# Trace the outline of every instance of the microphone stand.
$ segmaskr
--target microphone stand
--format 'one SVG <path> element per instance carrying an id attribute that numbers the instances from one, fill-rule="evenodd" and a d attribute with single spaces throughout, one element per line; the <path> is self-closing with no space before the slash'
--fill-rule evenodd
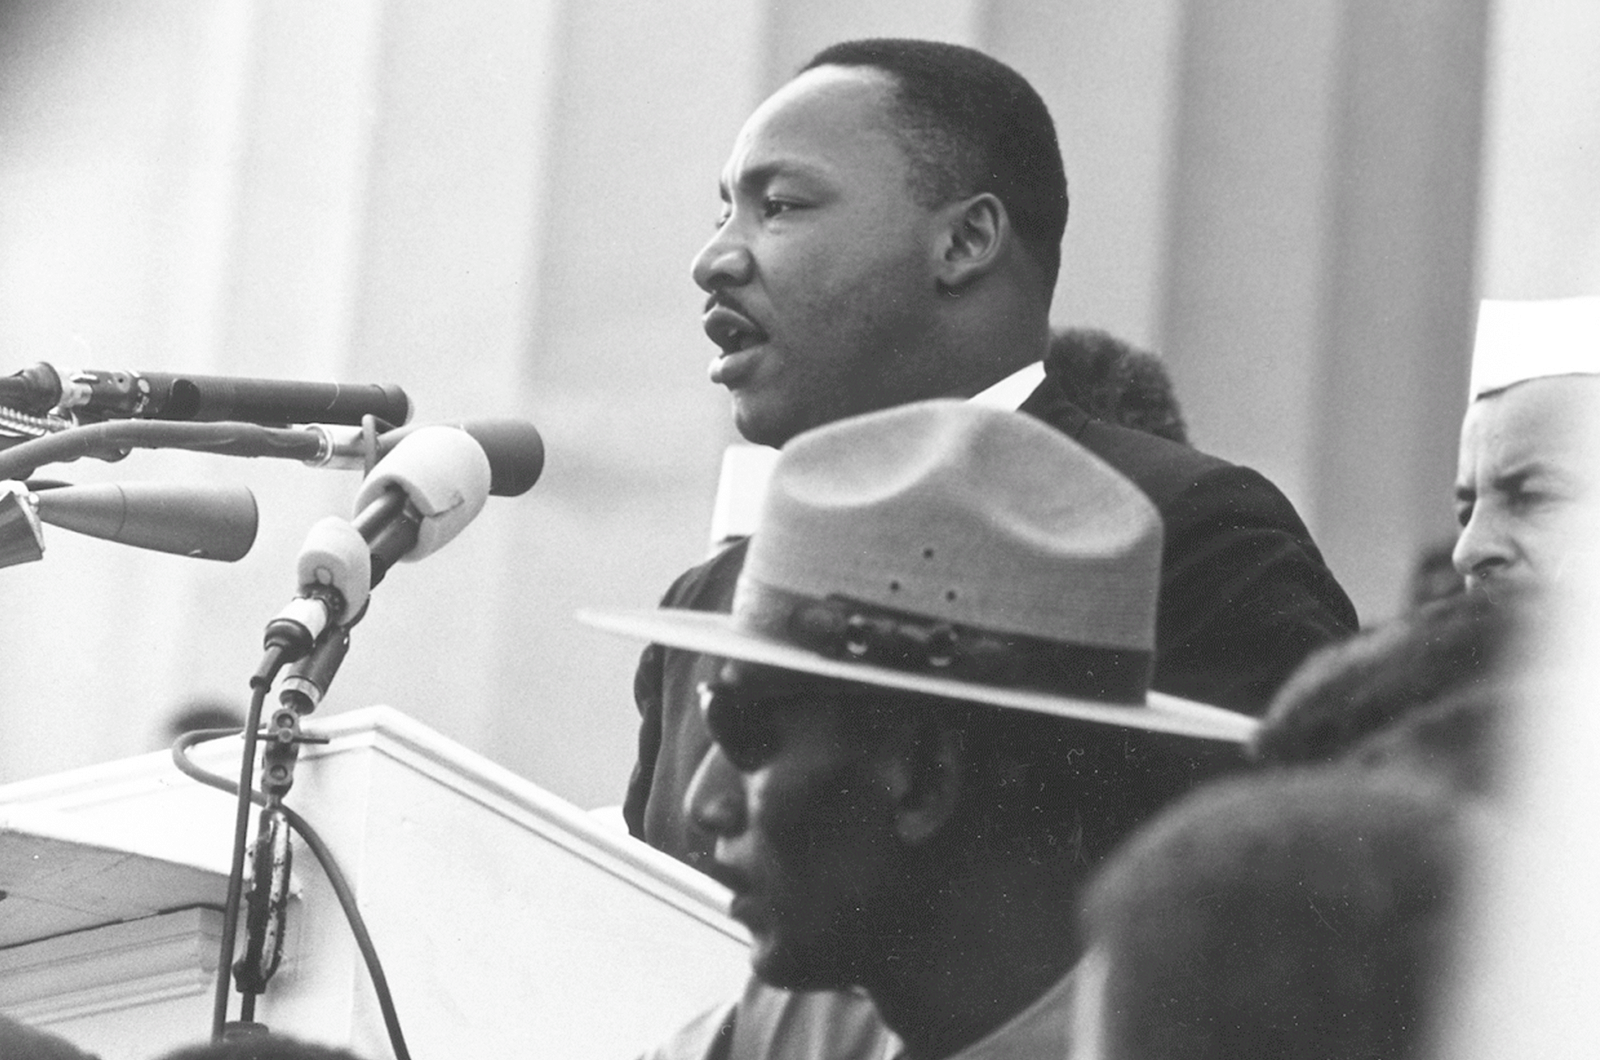
<path id="1" fill-rule="evenodd" d="M 223 1042 L 227 1031 L 228 974 L 235 948 L 251 792 L 250 778 L 264 697 L 282 664 L 299 657 L 284 684 L 262 762 L 266 803 L 261 811 L 255 855 L 245 954 L 232 966 L 242 998 L 240 1028 L 244 1034 L 263 1029 L 254 1022 L 255 1000 L 263 993 L 280 960 L 286 922 L 291 856 L 283 797 L 291 788 L 300 743 L 327 741 L 302 734 L 298 719 L 316 709 L 349 649 L 349 630 L 366 614 L 367 602 L 347 623 L 333 625 L 320 640 L 308 645 L 269 635 L 264 659 L 250 682 L 254 694 L 246 724 L 238 797 L 232 862 L 226 899 L 213 1008 L 212 1041 Z M 375 462 L 376 419 L 370 415 L 363 417 L 364 461 L 369 475 Z"/>
<path id="2" fill-rule="evenodd" d="M 232 855 L 219 948 L 219 959 L 213 1001 L 212 1040 L 220 1043 L 225 1037 L 230 965 L 233 959 L 243 884 L 243 873 L 252 789 L 252 773 L 264 699 L 278 670 L 286 661 L 289 646 L 281 643 L 269 643 L 260 664 L 250 680 L 252 697 L 243 732 L 244 743 L 238 787 Z"/>
<path id="3" fill-rule="evenodd" d="M 215 1042 L 266 1030 L 255 1021 L 256 1002 L 280 964 L 286 929 L 292 854 L 289 825 L 283 800 L 292 787 L 301 743 L 326 743 L 327 739 L 304 734 L 299 721 L 319 704 L 349 649 L 349 627 L 364 616 L 365 608 L 348 625 L 332 627 L 288 673 L 269 727 L 262 735 L 266 740 L 261 757 L 262 789 L 266 801 L 259 814 L 256 839 L 251 855 L 251 890 L 245 904 L 245 944 L 243 954 L 233 962 L 241 897 L 251 773 L 262 702 L 280 663 L 282 650 L 272 645 L 251 684 L 258 692 L 253 698 L 241 768 L 240 811 L 236 820 L 235 855 L 225 907 L 211 1035 Z M 239 1020 L 230 1024 L 226 1018 L 230 961 L 236 989 L 242 995 Z"/>
<path id="4" fill-rule="evenodd" d="M 327 742 L 304 734 L 298 722 L 316 708 L 349 648 L 349 630 L 365 613 L 366 599 L 349 621 L 316 625 L 320 638 L 300 621 L 314 605 L 299 596 L 267 628 L 264 655 L 250 681 L 251 691 L 237 785 L 188 763 L 185 752 L 199 733 L 188 734 L 173 745 L 173 758 L 184 774 L 237 795 L 233 846 L 221 932 L 211 1035 L 216 1043 L 266 1030 L 254 1021 L 255 1003 L 280 964 L 285 934 L 292 860 L 290 829 L 298 832 L 326 871 L 367 967 L 396 1057 L 409 1058 L 387 982 L 350 887 L 322 839 L 282 800 L 291 788 L 300 744 Z M 435 461 L 445 457 L 480 490 L 459 519 L 445 518 L 428 551 L 448 541 L 476 512 L 489 492 L 517 495 L 530 488 L 543 465 L 543 446 L 531 425 L 515 421 L 457 425 L 478 452 L 476 462 L 466 457 L 459 442 L 443 443 L 434 428 L 428 443 L 397 437 L 380 446 L 379 434 L 391 426 L 372 414 L 363 414 L 354 435 L 315 424 L 290 429 L 224 420 L 197 423 L 124 419 L 85 425 L 53 416 L 27 416 L 0 405 L 0 480 L 26 477 L 42 464 L 91 456 L 115 462 L 135 448 L 181 448 L 237 456 L 289 457 L 317 467 L 348 467 L 358 459 L 369 479 L 386 448 L 408 452 L 394 478 L 368 497 L 351 525 L 371 549 L 368 590 L 382 579 L 390 564 L 415 546 L 425 517 L 410 505 L 412 488 L 427 496 L 437 477 L 423 455 L 431 444 Z M 37 517 L 20 493 L 0 490 L 0 566 L 37 558 L 42 548 Z M 268 731 L 261 730 L 264 700 L 281 668 L 294 661 Z M 244 953 L 234 962 L 247 856 L 253 861 Z M 242 995 L 241 1020 L 230 1026 L 227 1017 L 230 970 Z M 263 803 L 253 853 L 249 848 L 249 810 L 252 800 Z M 252 777 L 258 741 L 264 736 L 261 794 L 253 790 Z M 498 466 L 485 449 L 505 456 Z M 456 497 L 445 509 L 462 507 Z"/>

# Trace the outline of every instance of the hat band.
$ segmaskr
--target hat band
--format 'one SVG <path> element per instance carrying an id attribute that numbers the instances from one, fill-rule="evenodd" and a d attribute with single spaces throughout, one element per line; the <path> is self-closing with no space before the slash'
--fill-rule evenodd
<path id="1" fill-rule="evenodd" d="M 1153 661 L 1152 650 L 1081 644 L 997 631 L 924 617 L 837 595 L 821 598 L 807 597 L 745 579 L 735 608 L 739 626 L 828 657 L 979 684 L 1040 691 L 1117 704 L 1144 704 Z"/>

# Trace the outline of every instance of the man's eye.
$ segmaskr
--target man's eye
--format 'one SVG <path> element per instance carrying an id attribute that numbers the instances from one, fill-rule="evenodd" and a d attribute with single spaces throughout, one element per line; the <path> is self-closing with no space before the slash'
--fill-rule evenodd
<path id="1" fill-rule="evenodd" d="M 798 204 L 784 199 L 766 198 L 762 204 L 763 217 L 769 219 L 779 216 L 796 208 Z"/>
<path id="2" fill-rule="evenodd" d="M 1553 499 L 1553 494 L 1549 491 L 1541 489 L 1532 489 L 1524 487 L 1516 490 L 1508 495 L 1508 503 L 1516 507 L 1525 509 L 1539 505 Z"/>
<path id="3" fill-rule="evenodd" d="M 769 760 L 778 750 L 779 738 L 774 706 L 757 699 L 743 697 L 708 686 L 701 689 L 703 715 L 707 729 L 731 764 L 743 772 L 753 771 Z"/>
<path id="4" fill-rule="evenodd" d="M 715 221 L 714 228 L 719 230 L 726 225 L 731 216 L 731 210 L 725 205 L 718 213 Z"/>
<path id="5" fill-rule="evenodd" d="M 717 742 L 730 763 L 741 772 L 753 772 L 773 758 L 778 748 L 777 732 L 772 724 L 759 721 L 745 721 L 725 731 L 717 737 Z"/>
<path id="6" fill-rule="evenodd" d="M 1522 518 L 1530 518 L 1547 508 L 1554 499 L 1552 493 L 1543 489 L 1532 489 L 1520 485 L 1503 491 L 1501 499 L 1504 508 Z"/>
<path id="7" fill-rule="evenodd" d="M 1457 506 L 1456 515 L 1458 525 L 1463 528 L 1467 526 L 1471 519 L 1474 507 L 1470 504 L 1461 504 Z"/>
<path id="8" fill-rule="evenodd" d="M 729 762 L 742 772 L 752 772 L 768 762 L 777 752 L 779 744 L 778 730 L 771 712 L 758 708 L 747 709 L 725 712 L 714 720 L 708 717 L 708 728 Z"/>

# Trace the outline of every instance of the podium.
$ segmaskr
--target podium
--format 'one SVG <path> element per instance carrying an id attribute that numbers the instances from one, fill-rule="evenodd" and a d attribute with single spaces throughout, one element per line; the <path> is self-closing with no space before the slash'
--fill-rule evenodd
<path id="1" fill-rule="evenodd" d="M 708 1007 L 738 994 L 748 972 L 747 937 L 723 912 L 727 894 L 715 882 L 389 708 L 375 707 L 308 721 L 306 730 L 330 742 L 304 746 L 288 803 L 322 834 L 353 888 L 383 964 L 410 1050 L 416 1059 L 472 1056 L 631 1057 Z M 208 1036 L 234 811 L 233 797 L 187 778 L 160 752 L 0 787 L 0 1012 L 67 1038 L 107 1060 L 141 1060 Z M 256 1019 L 280 1033 L 345 1047 L 374 1060 L 393 1056 L 365 966 L 322 868 L 296 836 L 284 960 L 256 1008 Z M 242 742 L 234 737 L 196 745 L 190 757 L 213 772 L 236 777 Z"/>

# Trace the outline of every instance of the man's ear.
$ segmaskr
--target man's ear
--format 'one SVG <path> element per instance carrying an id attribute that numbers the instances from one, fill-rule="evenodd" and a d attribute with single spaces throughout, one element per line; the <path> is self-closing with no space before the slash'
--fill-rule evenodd
<path id="1" fill-rule="evenodd" d="M 961 734 L 957 729 L 931 724 L 921 724 L 908 731 L 884 764 L 889 791 L 894 804 L 895 830 L 901 841 L 911 846 L 922 845 L 936 835 L 954 815 L 963 793 L 965 752 Z"/>
<path id="2" fill-rule="evenodd" d="M 1011 237 L 1009 218 L 1001 201 L 992 193 L 982 193 L 945 207 L 941 214 L 936 267 L 937 279 L 941 290 L 947 293 L 958 293 L 997 266 L 1002 251 Z"/>

